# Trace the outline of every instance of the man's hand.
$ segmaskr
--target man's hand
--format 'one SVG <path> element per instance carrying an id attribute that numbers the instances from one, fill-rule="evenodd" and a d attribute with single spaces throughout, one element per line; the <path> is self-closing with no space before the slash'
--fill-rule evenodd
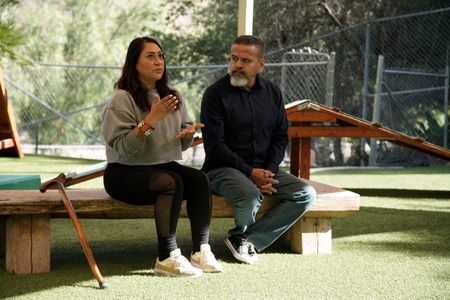
<path id="1" fill-rule="evenodd" d="M 273 184 L 276 184 L 280 182 L 272 177 L 276 174 L 273 173 L 269 170 L 257 168 L 254 168 L 251 173 L 250 178 L 260 190 L 262 193 L 271 194 L 276 192 L 276 188 L 273 188 Z"/>
<path id="2" fill-rule="evenodd" d="M 272 194 L 277 192 L 277 190 L 271 185 L 273 184 L 266 184 L 266 185 L 258 187 L 260 191 L 264 194 L 272 195 Z"/>

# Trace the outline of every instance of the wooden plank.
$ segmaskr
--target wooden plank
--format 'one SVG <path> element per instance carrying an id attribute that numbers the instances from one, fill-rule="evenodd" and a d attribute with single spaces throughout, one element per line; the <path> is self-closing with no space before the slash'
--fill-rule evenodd
<path id="1" fill-rule="evenodd" d="M 32 274 L 31 257 L 31 249 L 32 245 L 31 232 L 31 215 L 14 215 L 9 217 L 8 218 L 6 224 L 6 247 L 5 264 L 7 272 L 18 274 Z"/>
<path id="2" fill-rule="evenodd" d="M 388 140 L 391 142 L 410 149 L 414 150 L 418 150 L 423 153 L 445 160 L 450 160 L 450 150 L 447 149 L 436 145 L 425 142 L 416 141 L 405 137 L 403 137 L 396 140 Z"/>
<path id="3" fill-rule="evenodd" d="M 9 148 L 13 148 L 15 145 L 15 144 L 12 138 L 8 138 L 6 139 L 0 140 L 0 150 Z"/>
<path id="4" fill-rule="evenodd" d="M 289 137 L 354 137 L 352 138 L 361 137 L 387 138 L 390 138 L 387 134 L 374 130 L 355 127 L 329 126 L 302 126 L 298 127 L 289 127 L 288 132 Z"/>
<path id="5" fill-rule="evenodd" d="M 117 218 L 150 218 L 154 216 L 153 205 L 136 207 L 111 198 L 107 194 L 103 189 L 98 189 L 94 190 L 68 190 L 67 194 L 80 217 Z M 57 217 L 59 216 L 66 217 L 67 215 L 64 205 L 56 190 L 49 190 L 45 193 L 31 190 L 4 190 L 0 192 L 0 215 L 25 214 L 50 214 Z M 306 181 L 316 189 L 318 196 L 307 215 L 312 216 L 332 215 L 334 217 L 344 216 L 356 211 L 359 209 L 359 195 L 352 192 L 328 185 L 310 181 Z M 227 200 L 217 196 L 213 196 L 213 217 L 234 217 L 233 211 Z M 260 210 L 263 213 L 278 203 L 269 198 L 264 202 Z M 185 208 L 183 207 L 182 217 L 186 217 Z"/>
<path id="6" fill-rule="evenodd" d="M 31 231 L 32 238 L 31 261 L 31 273 L 42 273 L 50 271 L 51 259 L 51 238 L 50 221 L 50 217 L 47 213 L 47 215 L 36 215 L 32 216 L 32 233 Z"/>
<path id="7" fill-rule="evenodd" d="M 317 111 L 299 111 L 295 112 L 292 112 L 288 114 L 287 113 L 287 117 L 288 121 L 293 122 L 330 122 L 334 123 L 338 120 L 335 116 L 331 116 L 323 112 Z"/>
<path id="8" fill-rule="evenodd" d="M 320 122 L 321 117 L 316 114 L 322 114 L 334 119 L 342 126 L 337 126 L 332 131 L 325 126 L 303 127 L 300 129 L 292 125 L 289 129 L 289 135 L 292 137 L 350 137 L 357 138 L 361 137 L 385 139 L 402 146 L 445 160 L 450 160 L 450 150 L 440 146 L 425 142 L 420 139 L 406 135 L 394 130 L 382 126 L 382 124 L 370 122 L 315 102 L 308 100 L 302 100 L 286 105 L 287 117 L 296 121 L 304 121 L 306 117 L 301 120 L 301 113 L 309 114 L 311 117 L 307 120 L 314 123 L 313 116 L 317 115 L 316 123 L 326 123 L 326 121 Z M 304 110 L 295 111 L 301 108 Z"/>

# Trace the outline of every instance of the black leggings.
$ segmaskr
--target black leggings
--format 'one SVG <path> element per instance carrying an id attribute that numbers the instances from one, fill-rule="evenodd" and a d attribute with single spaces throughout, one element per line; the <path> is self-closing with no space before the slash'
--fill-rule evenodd
<path id="1" fill-rule="evenodd" d="M 208 178 L 202 171 L 181 165 L 177 161 L 163 164 L 143 166 L 131 166 L 114 163 L 108 163 L 104 173 L 104 185 L 107 192 L 111 197 L 130 204 L 139 205 L 155 204 L 155 220 L 158 239 L 159 259 L 162 260 L 168 257 L 170 252 L 178 248 L 176 241 L 176 229 L 183 198 L 187 200 L 187 211 L 190 222 L 193 251 L 200 251 L 200 245 L 208 243 L 211 214 L 211 196 Z"/>

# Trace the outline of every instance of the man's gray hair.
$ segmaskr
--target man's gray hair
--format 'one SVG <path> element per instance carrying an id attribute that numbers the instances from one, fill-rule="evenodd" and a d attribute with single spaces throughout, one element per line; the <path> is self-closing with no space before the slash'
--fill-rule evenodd
<path id="1" fill-rule="evenodd" d="M 255 36 L 249 35 L 239 35 L 233 42 L 233 44 L 249 45 L 257 47 L 260 51 L 261 57 L 264 56 L 264 52 L 265 48 L 264 43 L 261 39 Z"/>

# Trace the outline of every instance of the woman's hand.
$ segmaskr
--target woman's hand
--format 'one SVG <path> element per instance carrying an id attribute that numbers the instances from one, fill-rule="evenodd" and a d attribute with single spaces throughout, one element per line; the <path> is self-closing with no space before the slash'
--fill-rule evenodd
<path id="1" fill-rule="evenodd" d="M 159 94 L 155 94 L 151 107 L 151 109 L 149 113 L 145 119 L 148 124 L 152 124 L 154 126 L 162 119 L 168 114 L 176 110 L 178 105 L 178 101 L 177 96 L 169 95 L 160 100 Z"/>
<path id="2" fill-rule="evenodd" d="M 176 137 L 181 139 L 184 138 L 192 138 L 194 134 L 195 134 L 197 130 L 205 126 L 204 124 L 200 123 L 196 124 L 194 124 L 182 129 L 177 135 Z"/>

